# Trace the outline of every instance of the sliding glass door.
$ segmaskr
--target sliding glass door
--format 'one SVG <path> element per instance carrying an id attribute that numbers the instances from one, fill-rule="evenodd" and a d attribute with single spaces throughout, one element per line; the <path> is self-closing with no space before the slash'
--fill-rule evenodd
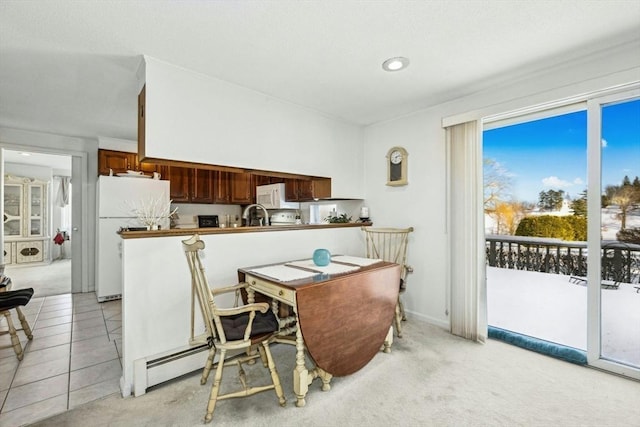
<path id="1" fill-rule="evenodd" d="M 638 378 L 640 366 L 640 147 L 640 100 L 637 93 L 625 93 L 588 100 L 589 188 L 600 189 L 588 193 L 588 223 L 589 231 L 588 248 L 589 254 L 599 253 L 599 257 L 589 256 L 588 289 L 588 335 L 587 346 L 589 363 L 602 368 Z"/>
<path id="2" fill-rule="evenodd" d="M 589 365 L 640 379 L 640 89 L 632 89 L 547 108 L 534 109 L 524 114 L 517 112 L 485 119 L 483 133 L 485 225 L 486 234 L 488 314 L 489 325 L 586 352 Z M 525 190 L 527 183 L 533 189 L 528 196 Z M 537 194 L 539 199 L 531 203 Z"/>

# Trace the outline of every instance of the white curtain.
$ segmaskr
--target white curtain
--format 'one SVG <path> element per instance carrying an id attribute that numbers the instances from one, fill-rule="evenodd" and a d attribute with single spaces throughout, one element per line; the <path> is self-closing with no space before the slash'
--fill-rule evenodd
<path id="1" fill-rule="evenodd" d="M 62 208 L 68 205 L 69 201 L 70 181 L 71 178 L 67 176 L 58 176 L 59 182 L 58 190 L 56 196 L 55 202 L 57 206 Z"/>
<path id="2" fill-rule="evenodd" d="M 475 341 L 484 342 L 487 336 L 486 286 L 483 199 L 482 153 L 481 140 L 481 125 L 477 120 L 445 128 L 448 158 L 448 222 L 450 297 L 450 333 Z"/>

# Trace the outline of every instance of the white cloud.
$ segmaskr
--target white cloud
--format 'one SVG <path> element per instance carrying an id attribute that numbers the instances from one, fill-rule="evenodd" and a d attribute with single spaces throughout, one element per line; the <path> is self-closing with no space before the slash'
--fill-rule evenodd
<path id="1" fill-rule="evenodd" d="M 545 187 L 556 188 L 563 188 L 570 187 L 573 185 L 571 182 L 563 180 L 555 176 L 550 176 L 542 179 L 542 183 Z"/>
<path id="2" fill-rule="evenodd" d="M 606 148 L 608 145 L 608 143 L 606 139 L 602 138 L 601 140 L 602 148 Z"/>
<path id="3" fill-rule="evenodd" d="M 585 183 L 584 182 L 581 178 L 578 177 L 573 180 L 573 184 L 577 185 L 581 185 Z"/>

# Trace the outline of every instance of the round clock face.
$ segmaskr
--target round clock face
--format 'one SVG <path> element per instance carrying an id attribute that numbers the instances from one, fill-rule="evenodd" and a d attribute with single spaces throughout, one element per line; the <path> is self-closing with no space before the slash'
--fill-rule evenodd
<path id="1" fill-rule="evenodd" d="M 395 164 L 399 164 L 402 161 L 403 157 L 402 153 L 399 151 L 397 150 L 392 152 L 390 157 L 391 163 Z"/>

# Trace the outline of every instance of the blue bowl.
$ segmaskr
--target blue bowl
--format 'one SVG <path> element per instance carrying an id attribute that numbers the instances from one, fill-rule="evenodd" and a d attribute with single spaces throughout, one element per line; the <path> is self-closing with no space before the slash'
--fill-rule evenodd
<path id="1" fill-rule="evenodd" d="M 331 255 L 328 249 L 316 249 L 313 254 L 313 261 L 316 266 L 326 266 L 330 264 L 331 260 Z"/>

